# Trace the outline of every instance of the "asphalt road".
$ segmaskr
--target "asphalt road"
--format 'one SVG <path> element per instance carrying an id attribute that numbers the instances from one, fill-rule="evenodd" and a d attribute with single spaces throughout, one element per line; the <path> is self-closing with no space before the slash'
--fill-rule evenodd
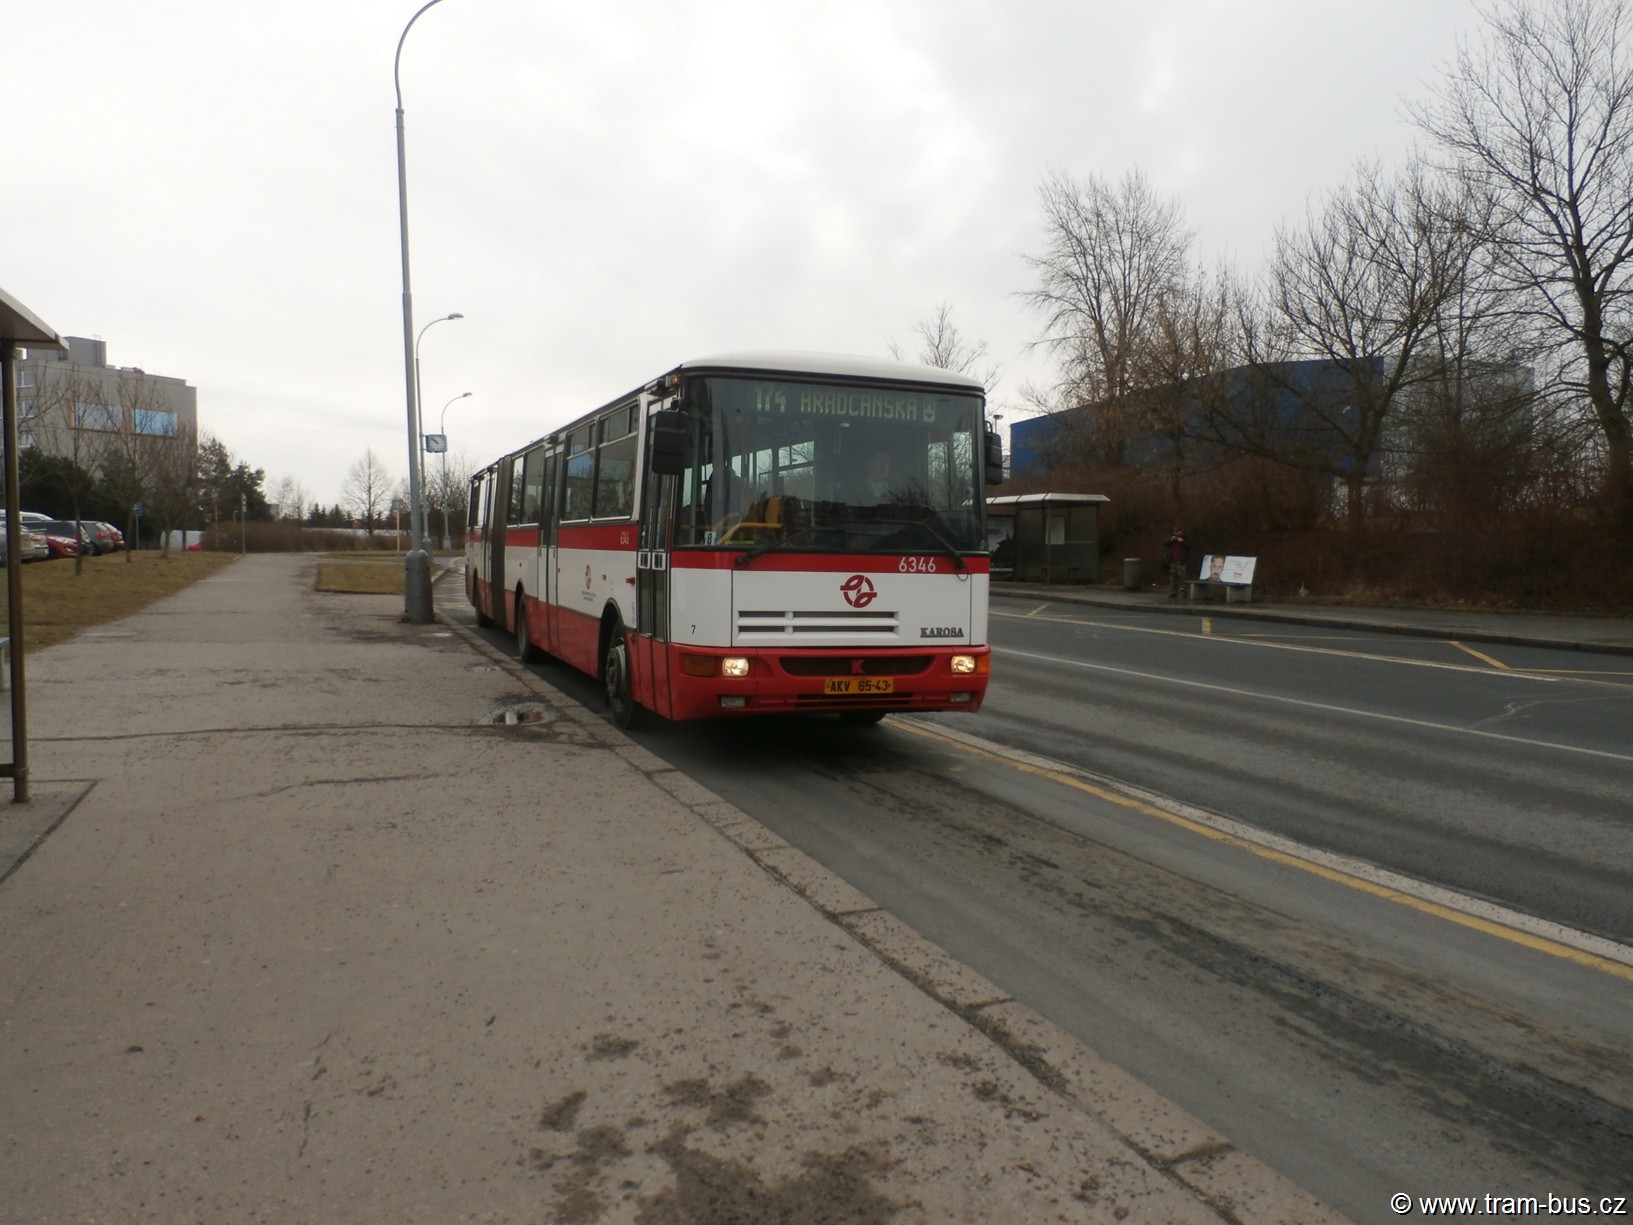
<path id="1" fill-rule="evenodd" d="M 1471 649 L 1449 642 L 1223 620 L 1173 625 L 1138 615 L 1056 605 L 1034 611 L 994 607 L 993 638 L 1003 661 L 980 720 L 981 735 L 1143 786 L 1286 836 L 1633 944 L 1633 660 L 1508 646 Z"/>
<path id="2" fill-rule="evenodd" d="M 1390 1220 L 1389 1194 L 1629 1194 L 1626 1154 L 1633 1139 L 1632 971 L 1591 951 L 1630 932 L 1633 683 L 1625 660 L 1466 649 L 1439 641 L 1320 637 L 1292 627 L 1154 626 L 1150 617 L 1085 609 L 994 609 L 995 679 L 986 709 L 974 718 L 893 719 L 877 729 L 846 728 L 829 719 L 660 726 L 639 736 L 644 744 L 793 842 L 949 951 L 1357 1221 Z M 1407 897 L 1353 872 L 1370 866 L 1488 900 L 1483 912 Z M 561 670 L 550 674 L 589 705 L 600 702 L 593 680 Z M 1253 830 L 1292 840 L 1267 848 Z"/>

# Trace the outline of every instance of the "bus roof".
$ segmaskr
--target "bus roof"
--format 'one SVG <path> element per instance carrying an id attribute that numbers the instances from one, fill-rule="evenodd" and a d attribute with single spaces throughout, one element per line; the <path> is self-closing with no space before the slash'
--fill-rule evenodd
<path id="1" fill-rule="evenodd" d="M 969 376 L 925 365 L 864 356 L 784 350 L 734 352 L 707 356 L 681 363 L 676 369 L 689 372 L 741 370 L 807 376 L 826 376 L 911 382 L 927 382 L 972 391 L 985 391 L 981 381 Z"/>

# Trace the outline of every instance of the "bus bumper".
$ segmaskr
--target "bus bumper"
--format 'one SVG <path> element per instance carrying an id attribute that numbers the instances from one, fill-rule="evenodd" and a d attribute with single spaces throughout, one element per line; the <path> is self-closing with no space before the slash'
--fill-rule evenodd
<path id="1" fill-rule="evenodd" d="M 729 717 L 756 714 L 945 711 L 978 712 L 985 696 L 990 669 L 990 648 L 956 646 L 909 652 L 869 654 L 829 650 L 739 650 L 670 646 L 670 677 L 674 719 Z M 728 660 L 747 660 L 749 675 L 738 677 L 723 675 Z"/>

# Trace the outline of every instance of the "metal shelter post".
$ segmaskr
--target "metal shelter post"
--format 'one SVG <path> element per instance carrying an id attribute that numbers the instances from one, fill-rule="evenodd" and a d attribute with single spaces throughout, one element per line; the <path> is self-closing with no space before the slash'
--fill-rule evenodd
<path id="1" fill-rule="evenodd" d="M 9 633 L 7 656 L 10 684 L 12 758 L 9 763 L 0 763 L 0 776 L 13 779 L 13 802 L 24 803 L 29 799 L 27 726 L 25 626 L 22 607 L 20 502 L 15 364 L 17 347 L 64 350 L 66 346 L 58 334 L 19 302 L 0 289 L 0 394 L 4 455 L 4 490 L 7 598 Z"/>

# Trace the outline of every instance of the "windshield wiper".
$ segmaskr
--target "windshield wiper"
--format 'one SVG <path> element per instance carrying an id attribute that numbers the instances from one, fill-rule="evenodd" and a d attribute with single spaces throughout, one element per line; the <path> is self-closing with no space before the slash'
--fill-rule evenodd
<path id="1" fill-rule="evenodd" d="M 761 556 L 785 547 L 799 539 L 815 532 L 835 530 L 832 524 L 806 526 L 795 530 L 784 537 L 759 544 L 736 558 L 734 563 L 737 568 L 744 568 Z M 884 520 L 887 525 L 921 529 L 940 546 L 937 550 L 953 560 L 958 571 L 967 570 L 964 554 L 944 536 L 927 522 L 906 520 Z M 897 552 L 914 551 L 896 549 Z"/>
<path id="2" fill-rule="evenodd" d="M 967 569 L 963 553 L 927 520 L 887 520 L 882 522 L 895 526 L 921 529 L 939 545 L 942 552 L 953 560 L 957 569 L 961 571 Z"/>
<path id="3" fill-rule="evenodd" d="M 767 553 L 783 548 L 799 537 L 811 534 L 818 529 L 814 525 L 797 529 L 783 537 L 759 544 L 736 558 L 734 563 L 737 568 L 744 568 L 757 558 Z M 832 530 L 825 527 L 820 530 Z"/>

